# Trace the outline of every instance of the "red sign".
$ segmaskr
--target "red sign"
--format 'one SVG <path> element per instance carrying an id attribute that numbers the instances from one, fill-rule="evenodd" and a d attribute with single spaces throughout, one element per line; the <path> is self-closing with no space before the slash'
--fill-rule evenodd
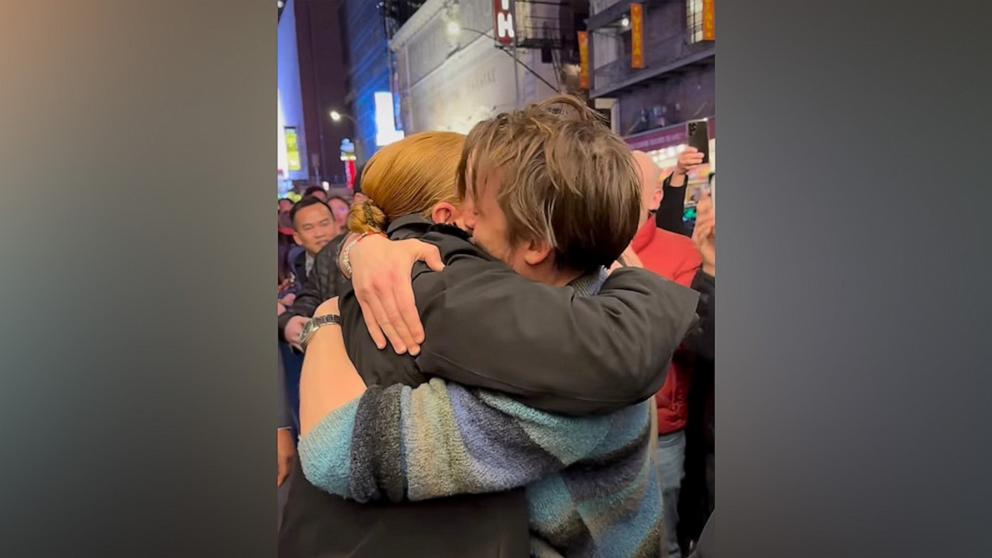
<path id="1" fill-rule="evenodd" d="M 644 9 L 642 4 L 638 3 L 630 3 L 630 10 L 631 40 L 631 67 L 635 69 L 640 69 L 644 68 Z"/>
<path id="2" fill-rule="evenodd" d="M 589 51 L 588 44 L 589 40 L 587 32 L 581 31 L 578 34 L 578 44 L 580 60 L 580 88 L 585 89 L 589 89 L 590 85 L 589 60 Z"/>
<path id="3" fill-rule="evenodd" d="M 515 38 L 514 21 L 514 11 L 513 0 L 494 0 L 494 19 L 495 39 L 500 45 L 509 46 L 513 44 Z"/>
<path id="4" fill-rule="evenodd" d="M 356 178 L 356 164 L 354 158 L 349 160 L 345 161 L 345 168 L 347 185 L 349 189 L 354 190 L 354 186 Z"/>

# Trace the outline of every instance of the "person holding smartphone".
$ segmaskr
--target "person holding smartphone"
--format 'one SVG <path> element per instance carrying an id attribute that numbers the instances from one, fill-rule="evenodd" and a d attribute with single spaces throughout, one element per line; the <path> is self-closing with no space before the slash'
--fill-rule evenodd
<path id="1" fill-rule="evenodd" d="M 688 175 L 704 163 L 704 153 L 689 145 L 679 156 L 674 171 L 662 180 L 661 199 L 653 207 L 658 208 L 655 217 L 657 226 L 662 229 L 684 235 L 687 233 L 683 220 L 684 206 L 686 194 L 684 188 L 688 182 Z"/>

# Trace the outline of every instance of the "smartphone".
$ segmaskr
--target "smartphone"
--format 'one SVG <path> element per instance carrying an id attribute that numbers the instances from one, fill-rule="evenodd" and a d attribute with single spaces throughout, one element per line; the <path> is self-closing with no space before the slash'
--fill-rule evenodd
<path id="1" fill-rule="evenodd" d="M 694 148 L 703 154 L 702 164 L 709 163 L 709 141 L 707 120 L 697 120 L 687 122 L 687 129 L 688 145 Z"/>

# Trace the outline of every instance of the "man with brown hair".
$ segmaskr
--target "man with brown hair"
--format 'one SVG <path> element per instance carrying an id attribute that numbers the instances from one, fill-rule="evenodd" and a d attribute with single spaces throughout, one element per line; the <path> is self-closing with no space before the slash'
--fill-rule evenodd
<path id="1" fill-rule="evenodd" d="M 459 193 L 466 203 L 465 211 L 474 218 L 467 223 L 477 244 L 526 277 L 540 269 L 541 281 L 560 286 L 593 269 L 611 264 L 635 232 L 640 211 L 640 191 L 637 171 L 622 141 L 607 130 L 595 113 L 571 97 L 559 97 L 545 103 L 480 123 L 469 134 L 459 172 Z"/>
<path id="2" fill-rule="evenodd" d="M 469 135 L 459 175 L 475 242 L 522 276 L 544 284 L 544 292 L 559 291 L 578 309 L 567 324 L 541 315 L 548 310 L 525 305 L 534 297 L 519 300 L 505 289 L 479 289 L 479 284 L 511 271 L 494 259 L 466 269 L 467 248 L 458 250 L 443 273 L 417 272 L 414 280 L 428 332 L 418 359 L 404 362 L 439 377 L 417 387 L 400 385 L 366 390 L 352 366 L 318 360 L 330 355 L 328 343 L 343 343 L 365 382 L 388 353 L 360 349 L 372 345 L 352 294 L 341 298 L 342 329 L 322 328 L 312 338 L 305 373 L 337 385 L 307 393 L 307 413 L 323 417 L 305 424 L 300 453 L 308 481 L 330 492 L 361 501 L 380 498 L 417 500 L 526 487 L 533 556 L 658 556 L 661 547 L 662 509 L 653 452 L 652 402 L 642 397 L 618 407 L 609 395 L 588 392 L 589 383 L 604 379 L 623 384 L 623 365 L 632 355 L 609 352 L 625 344 L 624 331 L 611 332 L 589 344 L 600 357 L 605 351 L 618 364 L 588 371 L 571 355 L 588 351 L 560 333 L 581 331 L 584 318 L 615 321 L 615 314 L 581 311 L 604 282 L 606 266 L 618 257 L 635 232 L 640 205 L 640 187 L 629 149 L 576 100 L 560 99 L 479 124 Z M 665 336 L 674 328 L 676 345 L 691 319 L 694 297 L 675 302 L 683 295 L 661 289 L 655 302 L 689 310 L 657 330 Z M 548 342 L 519 348 L 524 355 L 506 355 L 505 339 L 526 330 Z M 645 341 L 632 361 L 672 348 Z M 448 327 L 434 328 L 431 314 L 444 316 Z M 338 303 L 332 300 L 315 314 L 331 313 Z M 469 348 L 456 358 L 450 358 L 454 345 Z M 469 298 L 457 286 L 476 284 Z M 510 368 L 494 366 L 493 360 L 512 362 Z M 505 327 L 507 314 L 520 320 Z M 488 316 L 501 315 L 499 326 Z M 663 366 L 653 376 L 664 376 Z"/>

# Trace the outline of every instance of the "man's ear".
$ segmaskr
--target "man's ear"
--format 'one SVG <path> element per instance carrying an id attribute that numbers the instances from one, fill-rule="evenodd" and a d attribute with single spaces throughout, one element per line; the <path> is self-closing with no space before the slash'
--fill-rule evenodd
<path id="1" fill-rule="evenodd" d="M 294 231 L 293 236 L 294 240 L 296 244 L 301 246 L 303 245 L 303 241 L 299 234 L 298 233 Z"/>
<path id="2" fill-rule="evenodd" d="M 553 250 L 549 243 L 543 240 L 531 240 L 525 246 L 523 256 L 526 263 L 531 266 L 536 266 L 545 262 L 552 255 Z"/>
<path id="3" fill-rule="evenodd" d="M 440 202 L 435 204 L 431 213 L 431 220 L 436 224 L 453 224 L 455 220 L 459 215 L 458 210 L 454 205 L 448 202 Z"/>

